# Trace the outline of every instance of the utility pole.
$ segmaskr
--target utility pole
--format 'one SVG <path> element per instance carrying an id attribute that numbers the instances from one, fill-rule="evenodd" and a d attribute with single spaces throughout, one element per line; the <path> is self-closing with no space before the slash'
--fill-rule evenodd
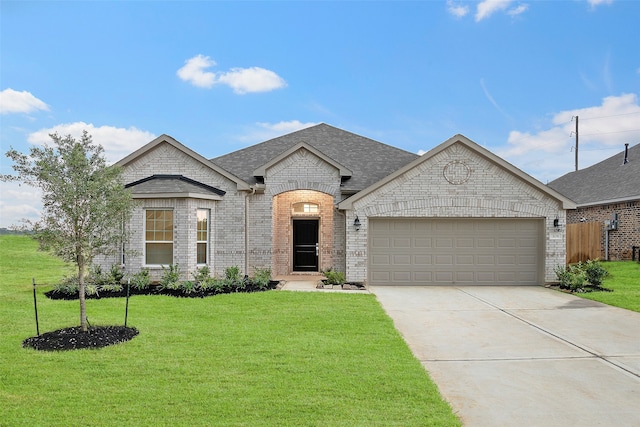
<path id="1" fill-rule="evenodd" d="M 578 171 L 578 144 L 579 140 L 578 129 L 578 124 L 579 116 L 575 116 L 575 170 Z"/>

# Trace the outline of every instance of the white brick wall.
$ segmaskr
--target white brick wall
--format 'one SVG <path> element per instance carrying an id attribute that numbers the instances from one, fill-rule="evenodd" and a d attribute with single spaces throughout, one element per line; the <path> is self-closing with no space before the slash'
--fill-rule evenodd
<path id="1" fill-rule="evenodd" d="M 245 192 L 238 192 L 236 183 L 217 173 L 217 172 L 168 144 L 161 144 L 125 167 L 124 182 L 129 183 L 157 174 L 181 175 L 220 189 L 226 191 L 221 201 L 216 201 L 197 199 L 140 199 L 131 219 L 131 239 L 127 246 L 129 250 L 135 250 L 135 254 L 126 257 L 126 269 L 128 273 L 135 273 L 144 267 L 144 210 L 150 208 L 170 208 L 174 210 L 174 263 L 179 265 L 184 279 L 192 278 L 191 274 L 196 268 L 196 212 L 198 208 L 210 209 L 209 266 L 214 274 L 223 276 L 225 268 L 236 265 L 245 270 L 245 247 L 244 232 Z M 108 268 L 111 264 L 120 262 L 117 257 L 101 258 L 95 261 Z M 162 274 L 162 268 L 151 268 L 152 279 L 157 280 Z"/>
<path id="2" fill-rule="evenodd" d="M 560 203 L 536 188 L 461 144 L 455 144 L 357 201 L 353 205 L 354 210 L 348 212 L 346 224 L 352 224 L 357 213 L 362 225 L 359 231 L 347 226 L 346 260 L 347 280 L 364 282 L 367 278 L 367 251 L 368 217 L 485 217 L 546 218 L 545 281 L 555 281 L 554 267 L 565 262 L 565 227 L 561 227 L 558 232 L 553 229 L 553 221 L 557 216 L 562 224 L 566 224 L 565 213 Z M 471 169 L 467 182 L 455 185 L 446 180 L 443 172 L 446 165 L 453 161 L 463 162 Z"/>

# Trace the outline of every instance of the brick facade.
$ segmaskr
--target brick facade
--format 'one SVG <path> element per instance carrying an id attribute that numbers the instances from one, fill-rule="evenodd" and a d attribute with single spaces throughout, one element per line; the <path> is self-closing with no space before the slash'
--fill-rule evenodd
<path id="1" fill-rule="evenodd" d="M 550 196 L 541 185 L 537 187 L 519 175 L 462 143 L 456 143 L 428 158 L 421 159 L 411 168 L 358 197 L 350 208 L 337 208 L 343 202 L 341 169 L 328 158 L 317 155 L 303 146 L 281 158 L 276 158 L 262 169 L 264 184 L 251 186 L 176 143 L 159 139 L 147 149 L 126 160 L 124 179 L 127 184 L 158 174 L 180 175 L 227 192 L 216 201 L 194 194 L 174 198 L 163 196 L 140 199 L 128 225 L 132 237 L 126 249 L 135 252 L 125 258 L 127 273 L 134 273 L 145 267 L 145 209 L 167 208 L 174 211 L 173 263 L 179 265 L 186 280 L 196 268 L 196 216 L 198 208 L 210 211 L 210 223 L 208 264 L 215 275 L 222 276 L 226 267 L 239 266 L 244 274 L 253 274 L 256 268 L 271 268 L 273 276 L 290 274 L 293 269 L 293 221 L 299 218 L 317 218 L 319 222 L 319 270 L 331 268 L 347 273 L 347 280 L 367 282 L 368 219 L 374 217 L 545 218 L 544 276 L 549 282 L 555 278 L 553 268 L 565 260 L 565 228 L 553 229 L 553 222 L 556 217 L 565 225 L 565 212 L 560 201 Z M 293 204 L 306 202 L 318 205 L 318 212 L 294 213 Z M 121 262 L 121 256 L 96 260 L 105 267 Z M 154 265 L 151 269 L 152 278 L 156 280 L 163 274 L 160 267 Z M 353 225 L 356 215 L 362 224 L 357 232 Z"/>
<path id="2" fill-rule="evenodd" d="M 567 223 L 592 222 L 603 222 L 611 219 L 614 212 L 618 214 L 618 226 L 617 230 L 609 230 L 609 247 L 608 260 L 627 260 L 631 259 L 632 253 L 632 246 L 640 246 L 640 200 L 632 201 L 613 204 L 582 207 L 567 212 Z M 606 240 L 605 233 L 607 232 L 604 226 L 601 238 L 601 251 L 604 259 L 607 259 L 605 244 Z"/>
<path id="3" fill-rule="evenodd" d="M 341 228 L 334 220 L 337 215 L 334 208 L 340 198 L 340 175 L 338 170 L 333 166 L 304 148 L 301 148 L 289 156 L 267 169 L 264 179 L 266 188 L 265 195 L 272 198 L 272 221 L 273 247 L 272 272 L 276 275 L 286 275 L 293 271 L 293 242 L 292 221 L 296 218 L 319 218 L 319 270 L 330 268 L 340 268 L 342 262 L 334 262 L 334 256 L 344 248 L 335 246 L 342 243 L 343 239 L 335 241 L 335 231 Z M 302 202 L 314 203 L 319 206 L 319 213 L 293 213 L 293 204 Z"/>
<path id="4" fill-rule="evenodd" d="M 363 197 L 353 203 L 353 211 L 347 213 L 346 224 L 353 224 L 356 214 L 362 224 L 358 232 L 354 227 L 347 227 L 346 268 L 348 281 L 367 281 L 367 269 L 368 219 L 373 217 L 468 218 L 545 218 L 545 250 L 544 273 L 545 281 L 555 281 L 554 269 L 556 265 L 564 264 L 566 231 L 564 227 L 554 230 L 553 219 L 558 218 L 561 224 L 565 224 L 565 212 L 561 203 L 507 170 L 460 144 L 454 144 Z M 450 177 L 447 181 L 444 170 L 449 165 L 465 168 L 464 176 L 457 181 Z"/>

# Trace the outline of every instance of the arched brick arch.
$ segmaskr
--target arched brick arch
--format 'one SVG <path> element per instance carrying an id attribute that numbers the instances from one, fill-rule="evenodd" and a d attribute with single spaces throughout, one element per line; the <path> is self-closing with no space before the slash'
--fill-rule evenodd
<path id="1" fill-rule="evenodd" d="M 334 217 L 334 196 L 328 193 L 311 189 L 297 189 L 289 191 L 283 191 L 273 196 L 273 275 L 289 275 L 293 270 L 293 219 L 300 218 L 319 219 L 319 271 L 333 266 L 333 239 Z M 293 205 L 302 202 L 318 204 L 318 213 L 293 213 Z"/>

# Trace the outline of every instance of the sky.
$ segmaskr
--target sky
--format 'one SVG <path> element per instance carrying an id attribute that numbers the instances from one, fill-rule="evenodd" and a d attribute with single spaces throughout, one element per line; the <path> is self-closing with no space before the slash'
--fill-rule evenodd
<path id="1" fill-rule="evenodd" d="M 167 134 L 209 159 L 321 122 L 421 155 L 456 134 L 462 134 L 544 183 L 575 170 L 576 120 L 578 116 L 579 168 L 585 168 L 640 142 L 640 1 L 618 0 L 512 1 L 508 0 L 454 1 L 60 1 L 0 0 L 0 174 L 12 174 L 11 162 L 4 154 L 12 147 L 26 154 L 31 146 L 48 144 L 51 133 L 79 137 L 84 129 L 105 149 L 108 160 L 113 163 L 162 134 Z M 21 218 L 38 219 L 41 206 L 38 190 L 13 183 L 0 183 L 0 228 L 19 223 Z"/>

